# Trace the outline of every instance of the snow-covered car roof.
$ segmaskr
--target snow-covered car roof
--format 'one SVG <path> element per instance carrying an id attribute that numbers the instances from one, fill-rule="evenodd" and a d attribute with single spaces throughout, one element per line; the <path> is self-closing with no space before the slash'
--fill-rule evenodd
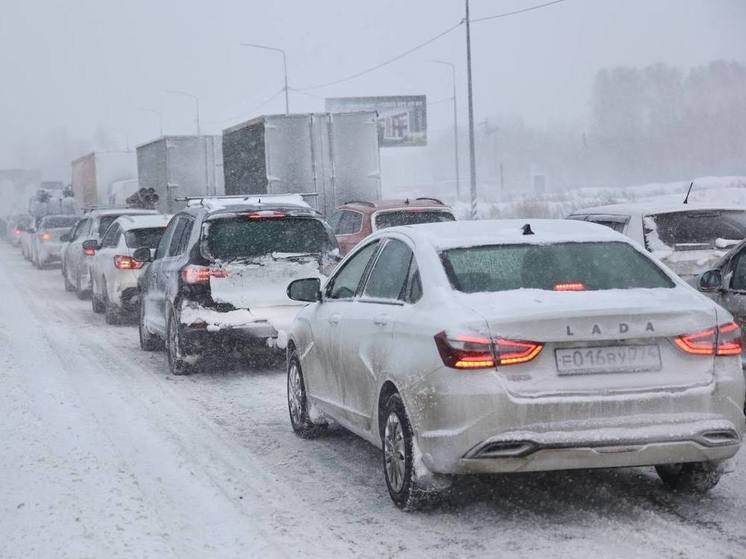
<path id="1" fill-rule="evenodd" d="M 490 220 L 447 222 L 400 226 L 382 230 L 386 233 L 399 232 L 404 233 L 415 241 L 421 240 L 439 249 L 496 244 L 542 244 L 564 242 L 584 242 L 613 241 L 631 243 L 629 238 L 607 227 L 593 223 L 580 221 L 553 219 L 513 219 L 509 220 Z M 532 234 L 524 234 L 526 224 L 531 227 Z"/>
<path id="2" fill-rule="evenodd" d="M 82 217 L 92 217 L 114 215 L 158 215 L 157 210 L 151 210 L 131 208 L 113 208 L 109 209 L 96 209 L 84 214 Z"/>
<path id="3" fill-rule="evenodd" d="M 275 207 L 279 206 L 288 207 L 293 207 L 305 209 L 313 209 L 304 199 L 301 194 L 280 194 L 278 195 L 261 195 L 229 196 L 197 197 L 187 199 L 187 207 L 203 207 L 209 210 L 232 209 L 241 209 L 241 207 L 252 208 L 260 208 L 263 206 L 270 206 Z"/>
<path id="4" fill-rule="evenodd" d="M 746 207 L 691 202 L 684 204 L 680 202 L 676 203 L 659 201 L 643 201 L 639 202 L 624 203 L 582 208 L 573 211 L 570 215 L 602 214 L 617 215 L 646 215 L 692 211 L 714 211 L 735 210 L 746 211 Z"/>
<path id="5" fill-rule="evenodd" d="M 173 216 L 172 215 L 162 214 L 151 215 L 146 214 L 144 215 L 129 215 L 121 216 L 114 221 L 120 225 L 122 229 L 126 231 L 135 229 L 165 227 Z"/>

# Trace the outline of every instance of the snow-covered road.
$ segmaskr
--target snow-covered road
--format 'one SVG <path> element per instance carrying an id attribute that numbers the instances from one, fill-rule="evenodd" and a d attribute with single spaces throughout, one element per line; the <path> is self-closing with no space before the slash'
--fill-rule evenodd
<path id="1" fill-rule="evenodd" d="M 239 557 L 272 556 L 453 557 L 474 556 L 746 558 L 746 458 L 706 497 L 681 496 L 665 490 L 650 469 L 521 475 L 461 480 L 457 498 L 427 513 L 400 513 L 388 500 L 376 449 L 344 431 L 333 431 L 319 440 L 303 441 L 293 435 L 287 417 L 283 368 L 260 370 L 238 365 L 186 377 L 169 377 L 164 354 L 140 352 L 135 326 L 110 327 L 83 302 L 63 290 L 59 269 L 36 271 L 13 248 L 0 244 L 0 557 Z"/>

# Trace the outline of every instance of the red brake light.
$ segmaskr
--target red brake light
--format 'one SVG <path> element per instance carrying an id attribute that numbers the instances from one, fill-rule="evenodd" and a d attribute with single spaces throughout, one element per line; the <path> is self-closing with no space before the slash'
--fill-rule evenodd
<path id="1" fill-rule="evenodd" d="M 39 235 L 40 240 L 44 241 L 48 241 L 51 239 L 51 235 L 47 232 L 44 232 L 40 234 Z"/>
<path id="2" fill-rule="evenodd" d="M 22 232 L 21 231 L 20 229 L 16 228 L 14 231 L 14 233 L 16 237 L 20 237 Z"/>
<path id="3" fill-rule="evenodd" d="M 182 269 L 181 276 L 184 283 L 192 285 L 204 284 L 208 284 L 211 277 L 218 278 L 227 278 L 229 275 L 227 271 L 219 268 L 210 268 L 206 266 L 189 265 Z"/>
<path id="4" fill-rule="evenodd" d="M 501 338 L 493 339 L 469 336 L 457 336 L 450 339 L 444 331 L 435 336 L 436 345 L 445 365 L 457 369 L 480 369 L 511 365 L 529 362 L 538 356 L 543 348 L 543 344 L 534 342 L 510 340 Z"/>
<path id="5" fill-rule="evenodd" d="M 278 211 L 270 210 L 259 210 L 261 211 L 252 212 L 247 214 L 247 218 L 252 220 L 259 219 L 281 219 L 287 216 L 283 213 Z"/>
<path id="6" fill-rule="evenodd" d="M 741 336 L 740 327 L 735 323 L 731 322 L 720 326 L 692 334 L 679 336 L 674 339 L 674 342 L 680 349 L 689 354 L 711 356 L 715 355 L 722 356 L 727 356 L 740 355 L 742 350 Z"/>
<path id="7" fill-rule="evenodd" d="M 83 249 L 84 254 L 87 256 L 94 256 L 95 254 L 95 250 L 93 249 Z"/>
<path id="8" fill-rule="evenodd" d="M 495 340 L 496 354 L 498 358 L 498 364 L 504 366 L 529 362 L 539 355 L 543 348 L 543 344 L 534 342 L 509 340 L 499 338 Z"/>
<path id="9" fill-rule="evenodd" d="M 554 286 L 553 291 L 582 291 L 586 290 L 585 284 L 578 282 L 574 283 L 559 283 Z"/>
<path id="10" fill-rule="evenodd" d="M 124 270 L 137 270 L 142 268 L 145 263 L 135 260 L 131 256 L 118 255 L 114 257 L 114 264 L 117 269 Z"/>

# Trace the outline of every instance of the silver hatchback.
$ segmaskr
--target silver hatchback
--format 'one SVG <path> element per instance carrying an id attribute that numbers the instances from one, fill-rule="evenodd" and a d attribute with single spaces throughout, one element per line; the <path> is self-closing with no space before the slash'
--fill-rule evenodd
<path id="1" fill-rule="evenodd" d="M 288 351 L 288 402 L 293 430 L 302 437 L 316 436 L 330 423 L 340 424 L 382 449 L 383 472 L 392 501 L 401 508 L 414 509 L 446 487 L 451 475 L 654 465 L 667 486 L 704 492 L 716 484 L 727 460 L 736 454 L 743 438 L 744 377 L 740 366 L 741 334 L 731 315 L 652 259 L 640 245 L 609 229 L 590 223 L 536 220 L 445 223 L 392 228 L 372 235 L 352 251 L 322 286 L 316 278 L 294 281 L 288 288 L 289 297 L 311 303 L 297 316 L 290 333 Z"/>

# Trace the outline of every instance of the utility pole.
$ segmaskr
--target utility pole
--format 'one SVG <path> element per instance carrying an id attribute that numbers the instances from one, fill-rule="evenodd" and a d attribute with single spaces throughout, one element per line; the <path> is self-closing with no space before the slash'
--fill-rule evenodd
<path id="1" fill-rule="evenodd" d="M 477 202 L 477 192 L 476 169 L 474 119 L 472 81 L 471 48 L 469 0 L 465 0 L 466 16 L 465 14 L 466 32 L 467 67 L 468 95 L 469 140 L 470 156 L 470 187 L 471 209 L 471 218 L 476 220 L 478 215 Z"/>
<path id="2" fill-rule="evenodd" d="M 288 79 L 286 58 L 286 54 L 284 50 L 279 48 L 269 46 L 250 43 L 240 43 L 240 46 L 249 47 L 277 52 L 281 53 L 283 61 L 284 81 L 285 105 L 285 115 L 289 114 L 289 96 Z"/>
<path id="3" fill-rule="evenodd" d="M 458 120 L 457 102 L 455 65 L 449 62 L 438 60 L 433 60 L 432 62 L 448 66 L 451 68 L 452 78 L 452 90 L 453 112 L 454 142 L 455 175 L 456 181 L 456 197 L 457 201 L 461 199 L 460 163 L 459 158 Z"/>

